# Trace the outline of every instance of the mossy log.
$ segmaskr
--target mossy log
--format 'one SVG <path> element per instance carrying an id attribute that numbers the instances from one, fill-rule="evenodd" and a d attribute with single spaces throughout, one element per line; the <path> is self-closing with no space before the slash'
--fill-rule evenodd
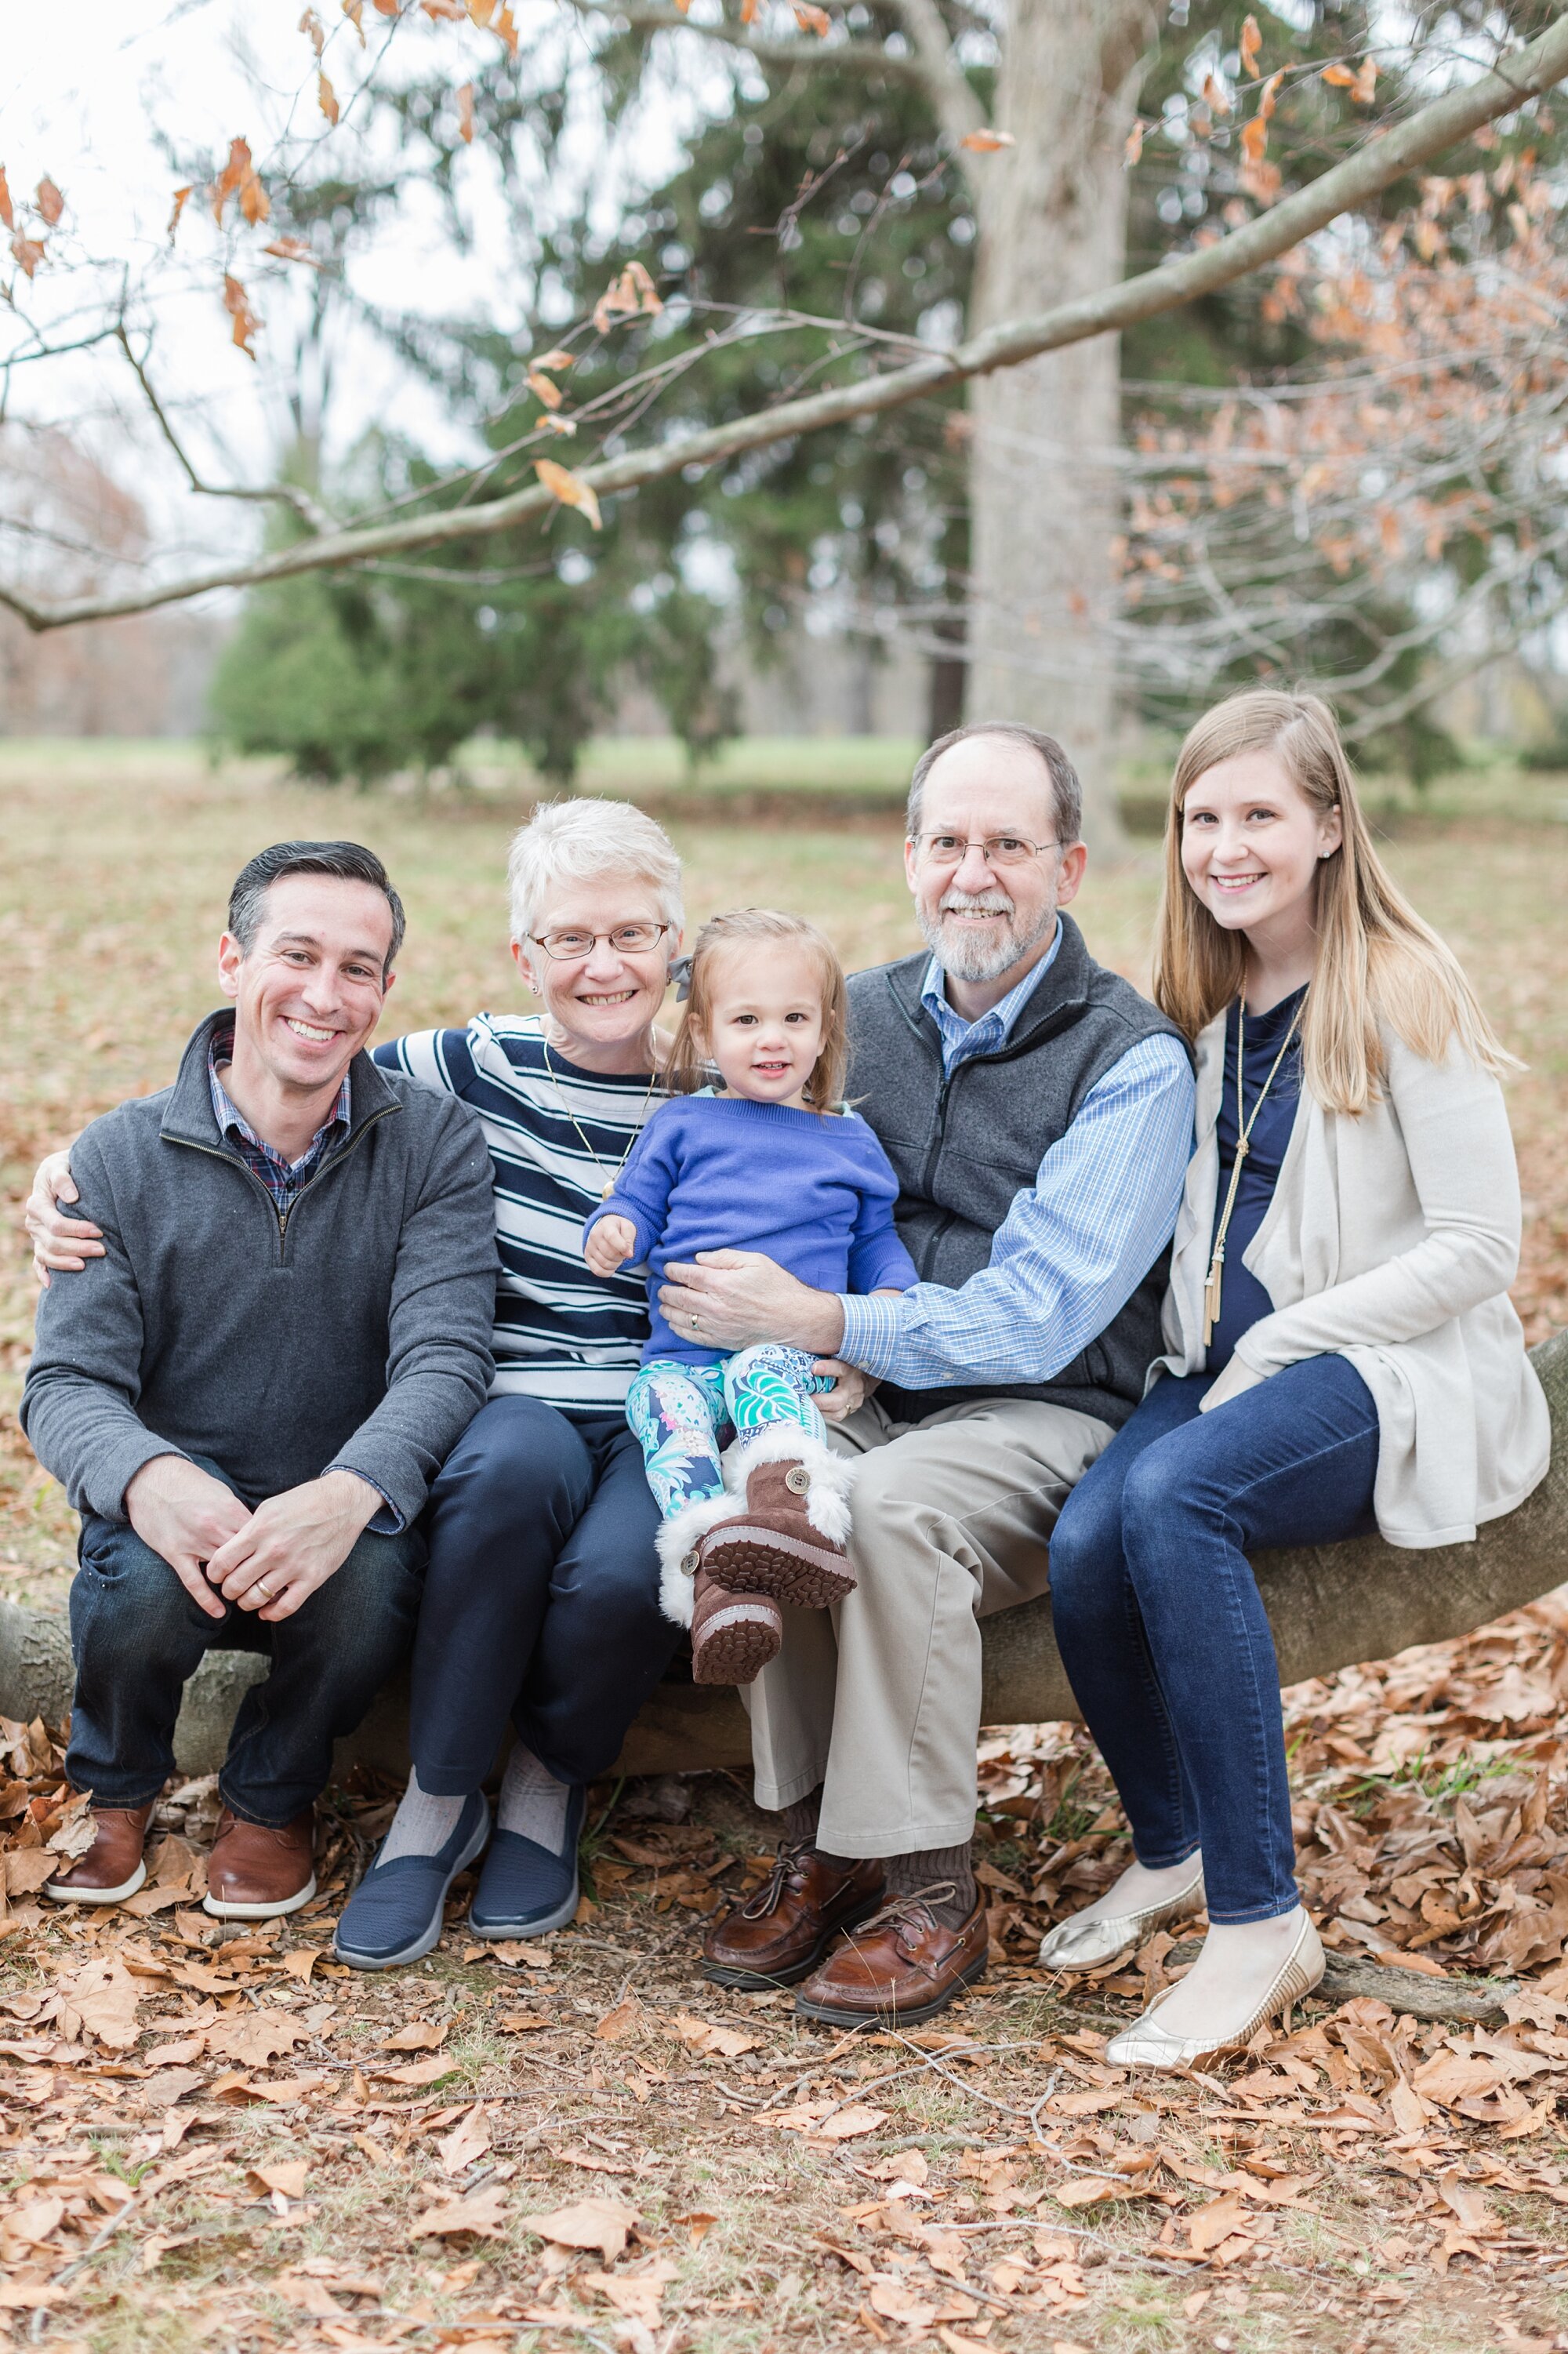
<path id="1" fill-rule="evenodd" d="M 1536 1598 L 1568 1579 L 1568 1336 L 1567 1331 L 1539 1345 L 1531 1354 L 1550 1402 L 1557 1443 L 1552 1471 L 1520 1510 L 1484 1527 L 1475 1543 L 1420 1552 L 1394 1549 L 1373 1536 L 1338 1545 L 1264 1553 L 1255 1564 L 1274 1630 L 1283 1681 L 1288 1683 L 1466 1633 Z M 630 1731 L 620 1766 L 630 1774 L 745 1766 L 750 1761 L 747 1721 L 736 1693 L 670 1679 L 660 1686 Z M 1042 1600 L 988 1619 L 984 1626 L 984 1722 L 996 1724 L 1067 1718 L 1077 1714 L 1054 1642 L 1048 1603 Z M 69 1638 L 64 1615 L 0 1602 L 0 1712 L 58 1723 L 69 1706 Z M 214 1651 L 189 1684 L 176 1734 L 177 1764 L 192 1776 L 217 1768 L 238 1699 L 263 1667 L 253 1655 Z M 406 1684 L 387 1689 L 356 1735 L 341 1748 L 340 1766 L 358 1761 L 406 1772 Z"/>

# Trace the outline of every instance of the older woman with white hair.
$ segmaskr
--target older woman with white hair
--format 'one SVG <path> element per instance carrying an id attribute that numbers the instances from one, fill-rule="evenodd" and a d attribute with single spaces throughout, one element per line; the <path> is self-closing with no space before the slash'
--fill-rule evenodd
<path id="1" fill-rule="evenodd" d="M 361 1968 L 401 1966 L 436 1945 L 450 1881 L 488 1846 L 467 1926 L 497 1941 L 542 1935 L 572 1918 L 578 1901 L 577 1856 L 587 1785 L 610 1765 L 679 1638 L 658 1606 L 657 1514 L 623 1406 L 647 1331 L 645 1284 L 629 1272 L 596 1278 L 582 1258 L 582 1222 L 609 1193 L 661 1090 L 653 1031 L 683 925 L 679 860 L 660 826 L 631 805 L 583 800 L 544 806 L 514 839 L 510 862 L 512 956 L 543 1011 L 535 1015 L 478 1013 L 462 1028 L 415 1033 L 377 1049 L 378 1059 L 461 1097 L 480 1114 L 494 1165 L 499 1254 L 493 1392 L 434 1482 L 426 1521 L 430 1555 L 412 1664 L 409 1783 L 382 1847 L 338 1925 L 337 1955 Z M 492 1827 L 482 1787 L 510 1720 L 516 1732 Z"/>
<path id="2" fill-rule="evenodd" d="M 451 1881 L 488 1848 L 467 1925 L 497 1941 L 541 1935 L 572 1918 L 577 1903 L 577 1852 L 587 1785 L 614 1761 L 630 1721 L 662 1673 L 680 1634 L 660 1611 L 656 1508 L 623 1407 L 649 1328 L 644 1281 L 629 1271 L 598 1278 L 582 1257 L 582 1222 L 606 1198 L 661 1090 L 653 1029 L 683 928 L 679 860 L 661 827 L 631 805 L 582 800 L 544 806 L 514 839 L 510 859 L 511 950 L 540 1014 L 476 1014 L 465 1026 L 415 1033 L 376 1049 L 378 1061 L 461 1097 L 479 1113 L 493 1162 L 499 1250 L 492 1393 L 433 1483 L 425 1520 L 429 1558 L 412 1664 L 409 1782 L 381 1849 L 338 1925 L 337 1955 L 364 1969 L 407 1965 L 438 1943 Z M 95 1225 L 62 1216 L 55 1203 L 77 1198 L 63 1154 L 41 1169 L 26 1214 L 41 1273 L 70 1273 L 104 1247 Z M 482 1788 L 511 1719 L 516 1736 L 503 1779 L 493 1831 Z"/>

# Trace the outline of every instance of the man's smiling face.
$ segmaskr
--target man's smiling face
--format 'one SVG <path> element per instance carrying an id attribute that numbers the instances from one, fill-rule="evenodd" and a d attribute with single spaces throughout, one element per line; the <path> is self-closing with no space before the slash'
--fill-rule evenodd
<path id="1" fill-rule="evenodd" d="M 391 980 L 384 970 L 391 948 L 392 915 L 385 894 L 371 885 L 323 875 L 285 874 L 268 887 L 257 934 L 248 952 L 228 933 L 219 947 L 219 972 L 224 991 L 236 1002 L 236 1061 L 252 1065 L 285 1092 L 314 1093 L 338 1084 L 351 1059 L 374 1034 Z"/>

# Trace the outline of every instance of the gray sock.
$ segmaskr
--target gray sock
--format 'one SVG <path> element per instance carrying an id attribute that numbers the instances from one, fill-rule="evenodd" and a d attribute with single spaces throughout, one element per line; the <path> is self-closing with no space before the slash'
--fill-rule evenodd
<path id="1" fill-rule="evenodd" d="M 429 1857 L 437 1854 L 451 1836 L 466 1802 L 465 1796 L 435 1796 L 421 1789 L 416 1769 L 411 1772 L 405 1795 L 399 1804 L 378 1860 L 384 1863 L 407 1856 Z"/>
<path id="2" fill-rule="evenodd" d="M 562 1852 L 570 1785 L 558 1781 L 519 1738 L 511 1751 L 500 1790 L 497 1817 L 497 1828 L 529 1839 L 554 1855 Z"/>
<path id="3" fill-rule="evenodd" d="M 974 1911 L 978 1892 L 972 1871 L 969 1841 L 960 1846 L 910 1853 L 887 1860 L 885 1872 L 887 1900 L 902 1895 L 915 1895 L 931 1887 L 951 1887 L 953 1894 L 928 1900 L 933 1915 L 944 1925 L 957 1930 Z"/>
<path id="4" fill-rule="evenodd" d="M 816 1844 L 823 1787 L 820 1785 L 804 1798 L 791 1804 L 783 1810 L 786 1839 L 790 1845 L 809 1841 L 823 1861 L 835 1870 L 850 1870 L 852 1860 L 827 1853 Z"/>

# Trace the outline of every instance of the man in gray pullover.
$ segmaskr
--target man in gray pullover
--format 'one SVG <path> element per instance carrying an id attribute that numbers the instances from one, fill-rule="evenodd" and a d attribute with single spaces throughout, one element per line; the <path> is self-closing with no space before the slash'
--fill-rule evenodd
<path id="1" fill-rule="evenodd" d="M 403 933 L 403 910 L 378 858 L 357 844 L 291 843 L 259 854 L 237 879 L 217 963 L 232 1007 L 199 1024 L 170 1089 L 122 1106 L 87 1129 L 71 1156 L 84 1212 L 103 1230 L 104 1254 L 42 1296 L 21 1418 L 36 1452 L 83 1518 L 70 1615 L 77 1678 L 67 1769 L 73 1787 L 92 1792 L 93 1847 L 46 1889 L 58 1902 L 115 1903 L 143 1885 L 145 1827 L 174 1762 L 173 1736 L 184 1683 L 210 1645 L 261 1650 L 271 1664 L 238 1710 L 223 1773 L 207 1911 L 250 1919 L 294 1911 L 313 1896 L 313 1807 L 330 1773 L 333 1741 L 355 1724 L 405 1650 L 418 1608 L 423 1551 L 418 1522 L 429 1479 L 487 1394 L 496 1267 L 492 1168 L 477 1119 L 461 1102 L 377 1067 L 367 1055 Z"/>

